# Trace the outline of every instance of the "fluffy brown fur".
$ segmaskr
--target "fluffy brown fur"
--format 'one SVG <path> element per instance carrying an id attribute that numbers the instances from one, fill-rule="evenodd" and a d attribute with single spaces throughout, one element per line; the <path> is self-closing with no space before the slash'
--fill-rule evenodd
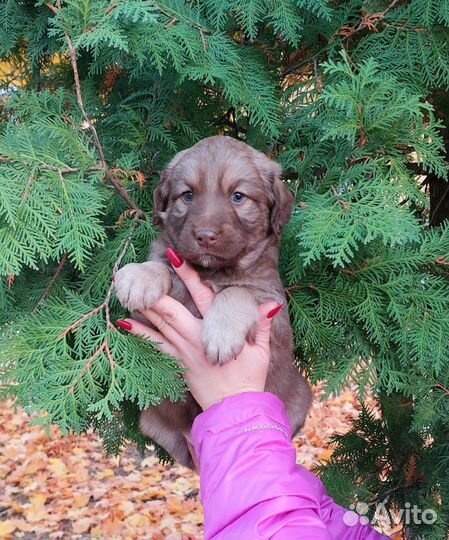
<path id="1" fill-rule="evenodd" d="M 277 268 L 280 233 L 288 221 L 294 204 L 294 197 L 281 180 L 281 169 L 279 165 L 244 143 L 225 136 L 216 136 L 202 140 L 194 146 L 177 154 L 162 174 L 154 199 L 154 222 L 161 227 L 161 233 L 151 247 L 150 261 L 142 264 L 129 264 L 122 268 L 115 277 L 116 292 L 121 303 L 131 311 L 149 308 L 163 294 L 169 294 L 199 315 L 186 288 L 173 271 L 165 255 L 166 246 L 173 247 L 198 270 L 203 281 L 210 285 L 217 294 L 214 304 L 205 316 L 203 342 L 207 354 L 212 362 L 224 363 L 238 354 L 247 338 L 251 339 L 259 318 L 258 305 L 270 300 L 286 301 Z M 295 433 L 302 427 L 311 402 L 310 388 L 293 363 L 293 340 L 287 310 L 283 309 L 273 320 L 271 335 L 271 361 L 266 390 L 277 394 L 285 403 Z M 186 441 L 194 418 L 201 410 L 190 394 L 183 403 L 165 402 L 142 412 L 140 424 L 143 432 L 161 445 L 177 460 L 185 465 L 193 466 Z"/>

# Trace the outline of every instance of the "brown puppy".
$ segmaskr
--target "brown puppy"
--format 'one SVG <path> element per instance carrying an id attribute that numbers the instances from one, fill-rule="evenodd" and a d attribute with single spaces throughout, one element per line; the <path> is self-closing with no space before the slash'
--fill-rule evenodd
<path id="1" fill-rule="evenodd" d="M 120 302 L 132 312 L 148 308 L 165 293 L 185 304 L 191 312 L 199 315 L 185 287 L 173 271 L 165 255 L 166 246 L 173 247 L 198 270 L 202 279 L 218 294 L 204 319 L 203 345 L 211 362 L 223 363 L 235 357 L 241 350 L 246 339 L 252 339 L 259 317 L 258 306 L 270 300 L 285 301 L 283 290 L 277 269 L 280 233 L 289 220 L 295 199 L 281 180 L 281 167 L 261 153 L 242 142 L 222 135 L 202 140 L 191 148 L 177 154 L 162 174 L 154 199 L 154 222 L 161 227 L 161 234 L 151 247 L 150 261 L 142 264 L 128 264 L 115 275 L 115 289 Z M 298 372 L 293 363 L 293 340 L 287 310 L 283 309 L 273 320 L 271 334 L 271 363 L 266 390 L 277 394 L 285 403 L 295 433 L 303 426 L 311 401 L 311 393 L 307 382 Z M 175 403 L 165 402 L 142 412 L 140 424 L 143 432 L 162 446 L 180 463 L 193 467 L 186 441 L 194 418 L 201 410 L 190 394 L 185 402 Z"/>

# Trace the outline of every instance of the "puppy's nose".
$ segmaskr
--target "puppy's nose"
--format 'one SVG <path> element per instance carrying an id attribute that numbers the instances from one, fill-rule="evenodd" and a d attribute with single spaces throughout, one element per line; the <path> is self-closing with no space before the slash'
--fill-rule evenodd
<path id="1" fill-rule="evenodd" d="M 198 243 L 202 247 L 209 247 L 214 244 L 215 244 L 218 238 L 219 234 L 218 232 L 213 230 L 207 229 L 203 229 L 195 231 L 195 237 Z"/>

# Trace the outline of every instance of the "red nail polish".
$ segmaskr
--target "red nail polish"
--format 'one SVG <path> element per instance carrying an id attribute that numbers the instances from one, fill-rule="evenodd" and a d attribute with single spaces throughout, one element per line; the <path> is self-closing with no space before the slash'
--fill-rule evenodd
<path id="1" fill-rule="evenodd" d="M 167 246 L 166 250 L 166 254 L 171 263 L 175 268 L 179 268 L 184 262 L 183 258 L 173 249 Z"/>
<path id="2" fill-rule="evenodd" d="M 274 317 L 282 308 L 283 307 L 283 303 L 282 303 L 268 313 L 267 316 L 268 319 L 270 319 Z"/>
<path id="3" fill-rule="evenodd" d="M 117 322 L 116 320 L 116 325 L 123 329 L 127 330 L 131 330 L 132 328 L 132 324 L 127 321 L 123 320 L 118 320 Z"/>

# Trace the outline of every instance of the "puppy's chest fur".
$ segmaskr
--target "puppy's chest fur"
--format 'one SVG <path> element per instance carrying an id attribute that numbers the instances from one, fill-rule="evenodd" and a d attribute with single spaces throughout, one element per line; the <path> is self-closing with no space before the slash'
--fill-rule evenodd
<path id="1" fill-rule="evenodd" d="M 195 270 L 199 273 L 201 280 L 211 288 L 216 294 L 230 287 L 243 287 L 251 292 L 256 300 L 261 304 L 273 299 L 279 303 L 285 300 L 282 284 L 277 269 L 277 246 L 270 245 L 257 262 L 249 268 L 230 267 L 225 269 L 212 270 L 198 266 L 194 266 Z M 151 247 L 149 260 L 163 263 L 170 270 L 173 285 L 169 295 L 181 302 L 193 313 L 199 317 L 199 313 L 186 287 L 173 270 L 165 254 L 165 250 L 171 243 L 162 235 L 154 241 Z"/>

